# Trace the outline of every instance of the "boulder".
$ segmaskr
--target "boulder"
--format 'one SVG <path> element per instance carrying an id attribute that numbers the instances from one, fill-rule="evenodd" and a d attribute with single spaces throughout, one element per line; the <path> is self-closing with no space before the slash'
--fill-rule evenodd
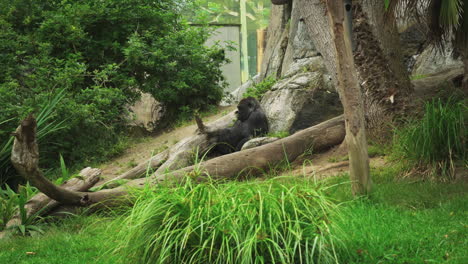
<path id="1" fill-rule="evenodd" d="M 299 8 L 295 8 L 296 3 L 293 1 L 293 6 L 291 14 L 290 25 L 287 41 L 287 45 L 282 63 L 281 72 L 281 76 L 284 77 L 288 75 L 291 76 L 291 72 L 297 70 L 291 68 L 295 67 L 301 67 L 301 64 L 310 64 L 306 59 L 314 57 L 322 60 L 314 44 L 306 27 L 304 22 L 299 13 Z M 316 62 L 312 62 L 312 66 L 318 63 Z"/>
<path id="2" fill-rule="evenodd" d="M 413 75 L 428 75 L 436 73 L 446 69 L 458 68 L 463 67 L 462 60 L 454 59 L 452 55 L 452 49 L 451 45 L 447 45 L 445 51 L 441 52 L 431 46 L 427 47 L 419 56 L 417 56 L 414 68 L 412 72 Z"/>
<path id="3" fill-rule="evenodd" d="M 155 100 L 151 94 L 147 93 L 141 93 L 141 98 L 133 105 L 129 107 L 129 111 L 131 112 L 129 125 L 135 130 L 140 131 L 144 133 L 149 133 L 154 132 L 158 124 L 162 119 L 165 113 L 165 109 L 163 105 L 159 102 Z"/>
<path id="4" fill-rule="evenodd" d="M 243 98 L 243 94 L 247 91 L 247 89 L 260 82 L 261 80 L 260 76 L 258 73 L 257 75 L 250 79 L 246 82 L 233 91 L 226 95 L 223 99 L 220 104 L 220 106 L 227 106 L 236 104 Z"/>
<path id="5" fill-rule="evenodd" d="M 241 150 L 249 149 L 252 148 L 264 145 L 275 141 L 279 139 L 280 138 L 274 137 L 256 137 L 258 138 L 254 138 L 248 141 L 242 146 Z"/>
<path id="6" fill-rule="evenodd" d="M 312 72 L 319 71 L 323 72 L 325 71 L 325 67 L 323 62 L 323 58 L 320 56 L 316 56 L 312 57 L 308 57 L 304 58 L 296 59 L 289 65 L 288 66 L 287 71 L 285 71 L 282 77 L 287 78 L 285 77 L 290 77 L 297 74 L 307 72 Z"/>
<path id="7" fill-rule="evenodd" d="M 415 63 L 417 56 L 423 51 L 426 46 L 427 38 L 423 28 L 420 24 L 416 23 L 406 24 L 404 26 L 400 26 L 399 29 L 400 34 L 399 35 L 402 51 L 404 62 L 407 67 L 408 71 L 411 72 Z"/>
<path id="8" fill-rule="evenodd" d="M 336 116 L 342 113 L 342 108 L 338 94 L 332 87 L 325 84 L 325 75 L 319 70 L 314 72 L 302 72 L 281 80 L 272 87 L 271 91 L 267 92 L 261 100 L 261 104 L 268 118 L 270 127 L 270 132 L 281 132 L 285 131 L 292 134 L 298 130 L 306 128 L 319 123 L 331 117 Z"/>

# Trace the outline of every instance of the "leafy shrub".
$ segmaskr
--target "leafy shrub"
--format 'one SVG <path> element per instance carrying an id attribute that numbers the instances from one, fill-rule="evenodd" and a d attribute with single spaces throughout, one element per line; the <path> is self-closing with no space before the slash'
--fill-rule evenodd
<path id="1" fill-rule="evenodd" d="M 118 221 L 120 230 L 114 240 L 118 242 L 112 255 L 121 255 L 126 262 L 145 263 L 325 263 L 336 262 L 334 252 L 334 239 L 329 232 L 327 224 L 335 206 L 324 196 L 325 187 L 316 185 L 309 180 L 296 180 L 276 178 L 262 182 L 248 182 L 242 183 L 234 182 L 220 185 L 206 184 L 193 185 L 190 181 L 184 186 L 174 188 L 162 186 L 152 189 L 148 188 L 140 193 L 134 207 L 123 222 Z"/>
<path id="2" fill-rule="evenodd" d="M 247 89 L 243 96 L 244 98 L 249 97 L 253 97 L 257 99 L 261 99 L 264 94 L 272 88 L 272 87 L 277 81 L 273 76 L 269 76 L 257 84 L 255 84 Z"/>
<path id="3" fill-rule="evenodd" d="M 454 161 L 458 160 L 466 162 L 467 142 L 466 116 L 468 112 L 465 101 L 456 102 L 452 97 L 445 102 L 440 99 L 435 99 L 425 105 L 425 113 L 422 120 L 412 121 L 405 127 L 396 131 L 394 142 L 394 153 L 399 156 L 412 162 L 417 165 L 425 167 L 430 166 L 437 169 L 437 172 L 449 175 Z"/>
<path id="4" fill-rule="evenodd" d="M 17 203 L 18 195 L 17 193 L 7 186 L 6 185 L 6 189 L 0 189 L 0 231 L 4 230 L 5 226 L 10 219 L 12 218 L 15 213 Z"/>
<path id="5" fill-rule="evenodd" d="M 8 121 L 0 126 L 0 142 L 6 142 L 21 119 L 31 112 L 39 112 L 61 89 L 65 91 L 64 97 L 49 117 L 57 122 L 65 121 L 66 127 L 53 133 L 44 140 L 41 159 L 46 167 L 57 167 L 57 153 L 62 153 L 65 159 L 73 164 L 104 159 L 108 157 L 119 140 L 121 132 L 125 130 L 127 106 L 137 99 L 140 91 L 150 92 L 157 99 L 166 105 L 168 112 L 176 115 L 183 110 L 188 113 L 193 109 L 202 109 L 221 100 L 223 79 L 219 66 L 225 62 L 222 50 L 216 46 L 210 48 L 203 45 L 209 34 L 205 27 L 190 27 L 181 17 L 179 9 L 186 1 L 172 0 L 151 1 L 145 0 L 100 0 L 66 1 L 46 0 L 42 1 L 20 0 L 0 0 L 0 92 L 0 122 Z"/>
<path id="6" fill-rule="evenodd" d="M 57 120 L 51 120 L 56 107 L 64 97 L 64 90 L 61 90 L 43 107 L 37 116 L 36 120 L 37 122 L 37 140 L 39 144 L 42 144 L 49 134 L 55 133 L 67 127 L 63 122 L 57 122 Z M 14 171 L 10 162 L 10 157 L 13 145 L 13 138 L 11 135 L 0 147 L 0 186 L 2 186 L 8 179 L 9 172 Z M 14 118 L 0 122 L 1 123 L 6 123 L 11 122 Z"/>
<path id="7" fill-rule="evenodd" d="M 19 222 L 12 226 L 9 227 L 24 236 L 28 234 L 32 231 L 39 232 L 43 232 L 35 224 L 38 219 L 39 212 L 35 214 L 31 215 L 27 215 L 26 206 L 25 208 L 27 202 L 31 197 L 37 193 L 37 189 L 33 187 L 28 184 L 24 186 L 20 186 L 20 187 L 17 193 L 7 186 L 5 189 L 0 189 L 0 232 L 4 229 L 9 220 L 17 213 L 19 214 Z"/>

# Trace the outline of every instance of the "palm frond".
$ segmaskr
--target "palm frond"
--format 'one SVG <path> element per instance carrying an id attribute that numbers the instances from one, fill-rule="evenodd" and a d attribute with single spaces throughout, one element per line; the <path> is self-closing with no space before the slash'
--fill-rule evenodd
<path id="1" fill-rule="evenodd" d="M 452 40 L 453 45 L 457 53 L 462 54 L 466 59 L 468 56 L 468 1 L 465 1 L 461 8 L 460 17 L 459 15 L 460 21 L 460 25 L 456 28 L 455 32 L 454 37 Z"/>
<path id="2" fill-rule="evenodd" d="M 462 4 L 461 1 L 457 0 L 442 0 L 440 4 L 439 21 L 440 25 L 444 28 L 450 30 L 458 27 L 460 18 L 461 8 Z"/>
<path id="3" fill-rule="evenodd" d="M 429 43 L 434 45 L 438 50 L 443 52 L 448 44 L 452 41 L 460 41 L 462 47 L 466 47 L 468 36 L 468 19 L 463 15 L 467 13 L 468 1 L 464 0 L 386 0 L 387 12 L 393 15 L 387 17 L 390 19 L 400 19 L 407 22 L 412 21 L 416 21 L 426 28 Z"/>
<path id="4" fill-rule="evenodd" d="M 61 102 L 65 95 L 65 89 L 62 89 L 43 107 L 37 116 L 37 138 L 39 143 L 44 140 L 45 137 L 50 134 L 66 128 L 65 120 L 52 120 L 53 114 L 56 109 L 57 104 Z M 2 174 L 7 172 L 11 168 L 10 157 L 13 145 L 14 138 L 10 137 L 7 141 L 0 145 L 0 185 L 3 185 L 3 182 L 7 179 L 2 179 Z M 10 118 L 9 120 L 0 121 L 0 123 L 4 123 L 12 120 Z"/>

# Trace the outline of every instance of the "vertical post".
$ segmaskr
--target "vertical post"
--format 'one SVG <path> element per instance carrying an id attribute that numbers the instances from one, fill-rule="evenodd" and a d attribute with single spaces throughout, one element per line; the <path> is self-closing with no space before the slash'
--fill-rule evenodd
<path id="1" fill-rule="evenodd" d="M 241 58 L 242 64 L 241 79 L 242 83 L 247 81 L 249 76 L 248 47 L 248 44 L 247 37 L 248 39 L 247 30 L 246 7 L 246 0 L 240 0 L 240 12 L 241 34 Z"/>
<path id="2" fill-rule="evenodd" d="M 352 0 L 344 0 L 345 20 L 345 24 L 346 26 L 345 35 L 349 42 L 350 41 L 353 52 L 355 49 L 355 42 L 352 36 Z"/>
<path id="3" fill-rule="evenodd" d="M 363 97 L 357 77 L 357 73 L 354 64 L 351 43 L 351 26 L 345 21 L 346 13 L 351 11 L 351 6 L 346 7 L 347 0 L 327 0 L 327 9 L 335 48 L 337 56 L 335 61 L 338 78 L 338 84 L 342 101 L 346 126 L 346 143 L 348 148 L 350 177 L 352 182 L 352 190 L 354 195 L 363 195 L 368 194 L 371 190 L 371 182 L 369 170 L 369 162 L 365 129 Z"/>
<path id="4" fill-rule="evenodd" d="M 261 65 L 262 65 L 264 49 L 265 45 L 264 46 L 265 40 L 266 30 L 264 29 L 257 29 L 257 73 L 260 73 L 261 71 Z"/>

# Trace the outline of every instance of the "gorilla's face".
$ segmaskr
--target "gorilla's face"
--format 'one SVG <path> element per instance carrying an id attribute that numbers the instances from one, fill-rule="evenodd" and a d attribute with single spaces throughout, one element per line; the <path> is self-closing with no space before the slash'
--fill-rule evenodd
<path id="1" fill-rule="evenodd" d="M 255 110 L 256 105 L 254 99 L 251 99 L 250 97 L 242 100 L 241 100 L 237 107 L 238 110 L 236 112 L 237 117 L 239 121 L 243 122 L 247 120 L 252 112 Z"/>

